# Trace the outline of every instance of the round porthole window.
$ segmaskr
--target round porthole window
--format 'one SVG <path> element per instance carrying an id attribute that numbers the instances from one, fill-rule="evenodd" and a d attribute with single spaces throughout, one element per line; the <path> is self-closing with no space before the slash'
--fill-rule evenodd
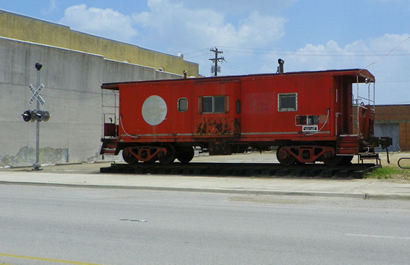
<path id="1" fill-rule="evenodd" d="M 167 114 L 167 107 L 166 103 L 162 97 L 156 95 L 152 95 L 145 100 L 142 107 L 142 115 L 145 122 L 153 126 L 158 125 L 165 120 L 165 118 Z"/>

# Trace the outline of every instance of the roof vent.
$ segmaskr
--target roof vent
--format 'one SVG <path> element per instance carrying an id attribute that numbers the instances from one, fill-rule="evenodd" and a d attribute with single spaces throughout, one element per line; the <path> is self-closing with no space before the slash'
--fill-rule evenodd
<path id="1" fill-rule="evenodd" d="M 278 60 L 279 67 L 278 65 L 277 69 L 277 73 L 279 74 L 283 74 L 284 72 L 284 60 L 280 58 Z"/>

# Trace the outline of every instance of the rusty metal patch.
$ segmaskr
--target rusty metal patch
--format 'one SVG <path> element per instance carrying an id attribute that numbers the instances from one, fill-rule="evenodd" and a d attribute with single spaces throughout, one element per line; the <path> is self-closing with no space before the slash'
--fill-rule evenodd
<path id="1" fill-rule="evenodd" d="M 229 118 L 223 117 L 203 117 L 199 123 L 196 128 L 196 134 L 203 135 L 231 135 L 235 134 L 239 135 L 240 133 L 240 124 L 238 120 L 236 119 Z"/>

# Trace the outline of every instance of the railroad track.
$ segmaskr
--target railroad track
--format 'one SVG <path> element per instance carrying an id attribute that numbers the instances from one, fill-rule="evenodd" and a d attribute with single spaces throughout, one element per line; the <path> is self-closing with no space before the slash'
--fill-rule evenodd
<path id="1" fill-rule="evenodd" d="M 140 163 L 133 165 L 113 163 L 110 167 L 99 168 L 101 173 L 115 173 L 138 174 L 184 175 L 193 176 L 243 176 L 290 177 L 308 177 L 331 178 L 361 178 L 367 173 L 377 168 L 376 164 L 354 164 L 343 166 L 330 167 L 322 164 L 315 164 L 288 166 L 283 166 L 279 164 L 261 163 L 190 163 L 186 165 L 178 163 L 167 165 Z"/>

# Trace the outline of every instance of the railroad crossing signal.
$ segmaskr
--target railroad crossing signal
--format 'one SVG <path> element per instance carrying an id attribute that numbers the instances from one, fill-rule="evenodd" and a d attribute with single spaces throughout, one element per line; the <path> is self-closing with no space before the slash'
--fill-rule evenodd
<path id="1" fill-rule="evenodd" d="M 36 161 L 33 165 L 33 170 L 40 170 L 40 166 L 39 157 L 40 159 L 39 150 L 40 126 L 40 121 L 48 121 L 50 117 L 49 111 L 40 110 L 40 104 L 44 105 L 45 101 L 43 97 L 39 94 L 45 86 L 44 84 L 40 84 L 40 71 L 42 67 L 42 63 L 35 63 L 35 67 L 37 71 L 37 80 L 36 84 L 37 88 L 30 84 L 29 87 L 32 95 L 29 101 L 29 105 L 36 101 L 36 110 L 27 110 L 23 112 L 22 117 L 25 122 L 32 121 L 36 121 Z"/>
<path id="2" fill-rule="evenodd" d="M 31 84 L 29 86 L 30 90 L 32 93 L 32 95 L 29 101 L 29 104 L 32 104 L 33 101 L 36 100 L 42 105 L 44 105 L 45 101 L 41 95 L 40 94 L 41 90 L 45 87 L 44 84 L 39 85 L 36 90 Z"/>
<path id="3" fill-rule="evenodd" d="M 42 67 L 41 63 L 36 63 L 35 66 L 38 72 L 37 83 L 37 88 L 30 84 L 29 87 L 32 94 L 31 98 L 30 98 L 29 102 L 30 106 L 35 100 L 37 104 L 37 106 L 35 110 L 26 110 L 22 115 L 23 119 L 25 122 L 34 121 L 48 121 L 50 117 L 50 115 L 48 111 L 46 111 L 40 110 L 40 104 L 44 106 L 45 102 L 44 98 L 40 94 L 42 90 L 46 86 L 43 84 L 39 84 L 39 72 Z"/>

